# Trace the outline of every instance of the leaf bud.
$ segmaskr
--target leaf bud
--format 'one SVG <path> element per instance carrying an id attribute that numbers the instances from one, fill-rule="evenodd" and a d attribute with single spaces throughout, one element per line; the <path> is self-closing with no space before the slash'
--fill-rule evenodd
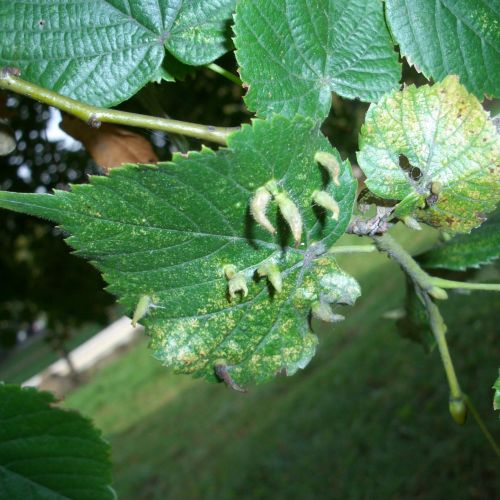
<path id="1" fill-rule="evenodd" d="M 437 181 L 433 181 L 431 184 L 430 189 L 432 194 L 437 195 L 439 195 L 441 192 L 443 187 L 441 182 Z"/>
<path id="2" fill-rule="evenodd" d="M 463 398 L 456 398 L 450 397 L 449 404 L 449 411 L 453 419 L 457 424 L 462 425 L 465 423 L 467 416 L 467 408 Z"/>
<path id="3" fill-rule="evenodd" d="M 324 167 L 329 173 L 335 185 L 340 186 L 339 178 L 340 170 L 340 166 L 338 161 L 335 156 L 329 153 L 320 151 L 314 155 L 314 160 Z"/>
<path id="4" fill-rule="evenodd" d="M 272 198 L 272 195 L 266 187 L 262 186 L 257 189 L 250 203 L 250 210 L 253 217 L 255 221 L 271 234 L 275 234 L 276 230 L 268 218 L 266 214 L 268 206 Z"/>
<path id="5" fill-rule="evenodd" d="M 421 231 L 422 229 L 421 225 L 420 225 L 416 219 L 410 216 L 404 216 L 402 219 L 403 223 L 409 228 L 417 231 Z"/>
<path id="6" fill-rule="evenodd" d="M 328 192 L 324 191 L 315 191 L 312 196 L 313 200 L 315 204 L 324 208 L 332 212 L 331 218 L 334 220 L 338 220 L 339 216 L 339 205 L 335 200 Z"/>
<path id="7" fill-rule="evenodd" d="M 283 284 L 282 277 L 281 273 L 278 266 L 273 263 L 266 263 L 262 265 L 257 269 L 257 274 L 262 277 L 267 277 L 269 281 L 277 293 L 281 293 Z"/>
<path id="8" fill-rule="evenodd" d="M 449 297 L 448 296 L 447 292 L 443 289 L 439 287 L 435 286 L 432 286 L 431 288 L 427 290 L 428 294 L 434 298 L 438 300 L 445 300 Z"/>
<path id="9" fill-rule="evenodd" d="M 302 231 L 302 219 L 298 208 L 293 201 L 289 198 L 287 194 L 282 192 L 275 195 L 276 202 L 277 202 L 281 213 L 283 217 L 288 224 L 292 233 L 295 243 L 296 248 L 299 244 L 301 239 Z"/>
<path id="10" fill-rule="evenodd" d="M 238 273 L 235 266 L 230 264 L 224 266 L 223 270 L 227 280 L 228 280 L 228 288 L 230 299 L 235 299 L 237 292 L 241 292 L 245 298 L 248 294 L 248 290 L 245 277 L 242 273 Z"/>

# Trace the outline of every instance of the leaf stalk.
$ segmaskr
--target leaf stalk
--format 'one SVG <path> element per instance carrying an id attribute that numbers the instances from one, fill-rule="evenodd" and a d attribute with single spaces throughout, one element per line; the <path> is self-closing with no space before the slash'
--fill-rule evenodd
<path id="1" fill-rule="evenodd" d="M 444 279 L 437 277 L 431 277 L 431 280 L 434 285 L 442 288 L 453 289 L 468 289 L 472 290 L 495 291 L 500 291 L 500 284 L 478 283 L 463 282 Z"/>
<path id="2" fill-rule="evenodd" d="M 224 77 L 228 80 L 238 85 L 242 85 L 242 80 L 236 75 L 229 71 L 214 63 L 213 63 L 206 65 L 207 68 L 216 73 Z"/>

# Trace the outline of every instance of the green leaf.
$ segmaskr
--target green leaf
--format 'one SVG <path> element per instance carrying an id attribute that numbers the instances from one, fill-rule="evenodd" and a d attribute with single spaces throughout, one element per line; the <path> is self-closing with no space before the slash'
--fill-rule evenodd
<path id="1" fill-rule="evenodd" d="M 115 498 L 115 492 L 110 488 L 111 477 L 110 448 L 89 420 L 72 411 L 64 411 L 52 405 L 57 401 L 51 393 L 38 391 L 13 385 L 0 384 L 0 498 L 12 500 L 41 499 L 89 499 L 102 500 Z"/>
<path id="2" fill-rule="evenodd" d="M 394 92 L 370 107 L 360 137 L 359 163 L 367 177 L 366 186 L 378 196 L 387 199 L 401 200 L 394 213 L 400 217 L 411 215 L 433 226 L 446 228 L 450 232 L 468 232 L 483 222 L 486 213 L 493 210 L 500 196 L 498 185 L 500 178 L 500 140 L 488 115 L 475 97 L 469 94 L 459 83 L 457 77 L 450 76 L 438 84 L 417 88 L 412 85 L 399 92 Z"/>
<path id="3" fill-rule="evenodd" d="M 492 96 L 500 96 L 500 21 L 500 3 L 496 0 L 386 0 L 387 19 L 394 37 L 399 45 L 402 54 L 426 76 L 435 80 L 440 80 L 451 74 L 459 75 L 461 81 L 471 92 L 482 99 L 484 94 Z"/>
<path id="4" fill-rule="evenodd" d="M 199 65 L 211 62 L 228 50 L 228 24 L 234 8 L 235 0 L 80 0 L 70 2 L 63 0 L 46 0 L 42 2 L 27 2 L 23 0 L 0 2 L 0 65 L 19 67 L 25 79 L 78 100 L 98 106 L 112 106 L 133 95 L 148 82 L 159 79 L 164 74 L 161 65 L 166 50 L 182 62 L 191 65 Z"/>
<path id="5" fill-rule="evenodd" d="M 82 255 L 93 261 L 102 272 L 112 291 L 131 312 L 140 303 L 138 314 L 146 328 L 156 357 L 177 371 L 215 380 L 214 365 L 224 363 L 236 384 L 265 381 L 283 369 L 289 374 L 306 365 L 314 353 L 317 340 L 310 332 L 308 315 L 312 305 L 319 300 L 334 302 L 343 300 L 335 278 L 342 274 L 332 258 L 320 257 L 345 231 L 351 217 L 357 185 L 348 161 L 344 162 L 313 123 L 300 117 L 292 121 L 278 116 L 269 121 L 257 121 L 229 137 L 229 148 L 190 153 L 188 157 L 175 156 L 173 162 L 152 166 L 130 166 L 112 170 L 109 177 L 93 177 L 90 185 L 75 186 L 71 193 L 57 191 L 54 195 L 0 193 L 0 207 L 53 219 L 73 236 L 67 241 Z M 293 249 L 290 232 L 279 213 L 276 201 L 271 201 L 267 214 L 278 233 L 272 236 L 253 221 L 248 207 L 255 191 L 273 178 L 277 181 L 279 192 L 286 192 L 299 209 L 304 227 L 301 246 Z M 337 222 L 312 203 L 313 192 L 322 188 L 336 199 L 340 212 Z M 332 153 L 341 166 L 338 187 L 314 160 L 317 150 Z M 249 295 L 230 300 L 224 266 L 235 265 L 241 289 L 241 277 L 245 278 Z M 283 280 L 282 293 L 275 293 L 265 277 L 257 278 L 256 272 L 262 264 L 272 262 L 279 266 Z"/>
<path id="6" fill-rule="evenodd" d="M 490 219 L 481 226 L 470 233 L 470 235 L 459 235 L 424 253 L 419 256 L 418 260 L 424 267 L 431 268 L 442 268 L 459 271 L 465 270 L 469 268 L 477 268 L 482 265 L 490 263 L 500 256 L 500 213 L 496 213 L 494 217 Z"/>
<path id="7" fill-rule="evenodd" d="M 494 410 L 500 410 L 500 368 L 499 370 L 499 376 L 495 382 L 493 388 L 495 391 L 493 403 L 493 406 Z"/>
<path id="8" fill-rule="evenodd" d="M 331 106 L 331 92 L 350 98 L 358 98 L 364 101 L 376 101 L 386 92 L 398 87 L 401 74 L 401 68 L 383 17 L 383 4 L 377 0 L 292 0 L 257 2 L 250 0 L 241 0 L 237 5 L 234 28 L 235 32 L 236 57 L 241 67 L 240 74 L 248 89 L 245 100 L 249 108 L 261 116 L 270 116 L 275 113 L 290 117 L 300 114 L 319 120 L 326 117 Z"/>
<path id="9" fill-rule="evenodd" d="M 421 344 L 425 351 L 429 353 L 434 349 L 436 342 L 432 331 L 430 327 L 428 315 L 424 305 L 423 299 L 420 296 L 420 292 L 416 290 L 412 282 L 407 280 L 406 288 L 405 307 L 406 315 L 397 321 L 397 327 L 400 335 L 414 342 Z"/>

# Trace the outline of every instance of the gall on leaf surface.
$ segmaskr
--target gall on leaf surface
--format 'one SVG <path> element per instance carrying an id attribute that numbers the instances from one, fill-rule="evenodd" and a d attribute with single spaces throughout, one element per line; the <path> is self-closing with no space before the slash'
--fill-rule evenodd
<path id="1" fill-rule="evenodd" d="M 410 215 L 433 226 L 443 228 L 452 233 L 467 233 L 484 221 L 487 213 L 493 211 L 500 197 L 500 139 L 491 120 L 475 96 L 468 93 L 455 76 L 449 76 L 442 82 L 417 88 L 412 85 L 402 90 L 384 96 L 379 103 L 370 106 L 360 136 L 359 164 L 367 177 L 366 185 L 373 193 L 382 198 L 400 201 L 394 213 L 401 217 Z"/>
<path id="2" fill-rule="evenodd" d="M 38 1 L 13 0 L 0 2 L 0 66 L 20 67 L 22 78 L 77 100 L 97 106 L 112 106 L 132 96 L 147 83 L 164 78 L 170 71 L 161 67 L 166 51 L 184 63 L 191 65 L 207 64 L 224 54 L 230 47 L 228 27 L 236 0 L 158 0 L 153 2 L 146 0 L 50 0 Z"/>
<path id="3" fill-rule="evenodd" d="M 92 177 L 90 185 L 74 186 L 71 193 L 58 191 L 51 195 L 0 193 L 0 207 L 56 220 L 71 236 L 67 242 L 101 270 L 111 292 L 132 312 L 141 298 L 147 296 L 151 304 L 141 320 L 151 338 L 151 347 L 158 359 L 176 371 L 216 380 L 214 365 L 223 363 L 237 385 L 266 381 L 280 372 L 291 374 L 308 363 L 315 351 L 317 339 L 311 332 L 308 315 L 313 304 L 320 300 L 330 303 L 343 302 L 346 291 L 337 289 L 343 275 L 332 257 L 322 255 L 344 232 L 351 218 L 357 185 L 348 161 L 343 161 L 314 123 L 298 117 L 292 121 L 276 115 L 271 121 L 256 120 L 229 137 L 229 147 L 215 152 L 207 149 L 184 156 L 177 155 L 172 162 L 150 166 L 141 165 L 112 169 L 108 177 Z M 286 192 L 299 209 L 303 224 L 301 243 L 296 249 L 289 227 L 280 214 L 276 200 L 269 204 L 267 214 L 278 231 L 274 236 L 257 224 L 251 216 L 250 203 L 255 191 L 273 179 L 278 192 Z M 328 191 L 340 206 L 337 221 L 312 203 L 313 192 L 319 188 Z M 314 159 L 316 151 L 332 153 L 340 164 L 339 186 L 335 185 L 328 174 Z M 224 271 L 229 264 L 246 279 L 247 295 L 236 291 L 234 300 L 228 293 L 228 281 Z M 282 274 L 281 292 L 277 293 L 266 277 L 258 277 L 257 270 L 267 263 L 276 263 Z"/>
<path id="4" fill-rule="evenodd" d="M 395 40 L 399 45 L 401 52 L 415 68 L 429 78 L 438 81 L 451 74 L 458 75 L 464 86 L 481 100 L 485 94 L 495 97 L 500 97 L 500 2 L 496 0 L 385 0 L 387 20 Z"/>
<path id="5" fill-rule="evenodd" d="M 112 500 L 117 497 L 110 486 L 111 478 L 110 446 L 102 439 L 100 431 L 94 428 L 91 422 L 76 412 L 63 410 L 54 406 L 56 400 L 51 393 L 38 391 L 32 388 L 22 388 L 16 385 L 5 385 L 0 383 L 0 498 L 12 500 L 41 499 L 81 499 Z"/>
<path id="6" fill-rule="evenodd" d="M 234 25 L 236 53 L 242 79 L 249 88 L 245 100 L 247 106 L 259 116 L 268 117 L 276 113 L 289 117 L 299 114 L 307 116 L 319 121 L 327 116 L 331 106 L 331 95 L 333 91 L 344 97 L 371 102 L 376 101 L 385 93 L 398 87 L 401 74 L 401 67 L 384 20 L 383 3 L 379 0 L 287 0 L 256 2 L 252 0 L 241 0 L 237 5 Z"/>
<path id="7" fill-rule="evenodd" d="M 500 257 L 500 213 L 498 210 L 494 215 L 478 228 L 474 230 L 468 235 L 458 235 L 453 238 L 418 256 L 418 260 L 420 264 L 427 268 L 441 268 L 458 271 L 463 271 L 470 268 L 478 268 L 482 265 L 489 264 Z"/>

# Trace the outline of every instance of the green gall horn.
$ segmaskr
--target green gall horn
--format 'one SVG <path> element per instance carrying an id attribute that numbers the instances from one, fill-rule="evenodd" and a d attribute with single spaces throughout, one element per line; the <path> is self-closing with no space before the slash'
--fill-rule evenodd
<path id="1" fill-rule="evenodd" d="M 275 234 L 276 230 L 268 218 L 266 214 L 268 206 L 272 198 L 272 195 L 266 187 L 262 186 L 257 189 L 250 203 L 250 210 L 253 217 L 256 222 L 271 234 Z"/>
<path id="2" fill-rule="evenodd" d="M 325 302 L 321 301 L 313 304 L 311 311 L 312 315 L 314 318 L 324 322 L 331 323 L 337 322 L 341 321 L 345 319 L 343 315 L 334 314 L 332 310 L 330 305 Z"/>
<path id="3" fill-rule="evenodd" d="M 145 316 L 154 305 L 153 304 L 150 296 L 146 295 L 141 295 L 135 309 L 131 323 L 134 328 L 136 327 L 138 322 Z"/>
<path id="4" fill-rule="evenodd" d="M 281 293 L 283 285 L 282 276 L 278 266 L 273 263 L 267 263 L 260 266 L 257 270 L 258 276 L 263 277 L 267 277 L 269 281 L 273 287 L 276 291 L 276 293 Z"/>
<path id="5" fill-rule="evenodd" d="M 329 173 L 331 177 L 334 184 L 340 186 L 339 178 L 340 170 L 340 165 L 336 157 L 330 153 L 319 151 L 314 155 L 314 160 L 324 167 Z"/>
<path id="6" fill-rule="evenodd" d="M 242 293 L 245 298 L 248 294 L 248 290 L 245 276 L 241 273 L 238 273 L 235 266 L 231 264 L 223 266 L 223 269 L 225 276 L 228 281 L 228 288 L 230 299 L 235 299 L 238 292 Z"/>
<path id="7" fill-rule="evenodd" d="M 297 248 L 301 240 L 303 223 L 298 207 L 294 203 L 287 194 L 282 192 L 275 195 L 275 199 L 278 204 L 278 206 L 283 217 L 289 226 Z"/>
<path id="8" fill-rule="evenodd" d="M 335 200 L 328 192 L 324 191 L 315 191 L 312 196 L 312 198 L 315 204 L 328 210 L 332 212 L 331 218 L 334 220 L 338 220 L 340 212 L 339 205 Z"/>

